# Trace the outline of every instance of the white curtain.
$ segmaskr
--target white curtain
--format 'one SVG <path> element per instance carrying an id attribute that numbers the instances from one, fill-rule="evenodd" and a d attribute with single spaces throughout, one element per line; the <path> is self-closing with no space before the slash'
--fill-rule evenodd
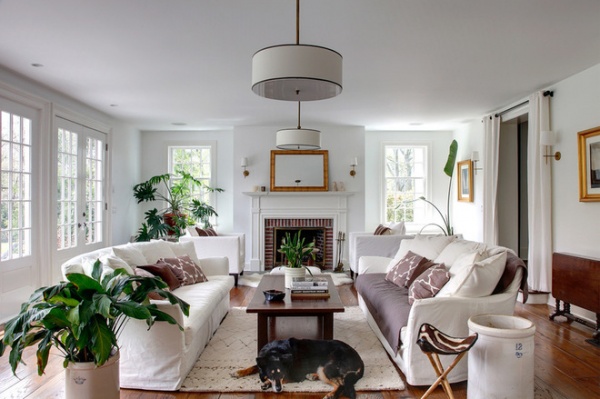
<path id="1" fill-rule="evenodd" d="M 551 194 L 551 165 L 552 159 L 546 161 L 540 141 L 541 131 L 550 130 L 550 122 L 549 97 L 545 97 L 542 91 L 529 96 L 528 157 L 528 204 L 529 220 L 528 283 L 530 290 L 546 292 L 551 292 L 552 235 Z"/>
<path id="2" fill-rule="evenodd" d="M 484 148 L 483 167 L 484 181 L 483 194 L 483 241 L 489 244 L 497 245 L 498 241 L 497 202 L 498 167 L 500 130 L 500 118 L 493 115 L 485 117 L 483 121 L 485 132 Z"/>

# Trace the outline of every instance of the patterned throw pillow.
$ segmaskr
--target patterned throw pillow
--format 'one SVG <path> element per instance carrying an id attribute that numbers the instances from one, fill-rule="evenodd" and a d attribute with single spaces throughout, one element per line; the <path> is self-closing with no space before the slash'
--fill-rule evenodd
<path id="1" fill-rule="evenodd" d="M 180 281 L 174 273 L 169 265 L 159 260 L 156 264 L 150 265 L 141 265 L 137 267 L 145 270 L 162 279 L 168 285 L 171 292 L 181 286 Z"/>
<path id="2" fill-rule="evenodd" d="M 418 276 L 430 267 L 435 264 L 426 258 L 409 251 L 394 267 L 392 267 L 386 276 L 386 280 L 390 281 L 395 284 L 401 287 L 409 287 L 416 277 Z"/>
<path id="3" fill-rule="evenodd" d="M 197 227 L 195 229 L 197 233 L 198 236 L 206 237 L 207 236 L 218 236 L 217 232 L 211 227 L 206 229 L 202 229 Z"/>
<path id="4" fill-rule="evenodd" d="M 163 262 L 169 265 L 179 280 L 182 286 L 185 285 L 189 285 L 209 281 L 201 268 L 194 263 L 189 256 L 185 255 L 174 258 L 161 258 L 158 262 Z"/>
<path id="5" fill-rule="evenodd" d="M 392 230 L 388 227 L 381 224 L 379 224 L 374 233 L 374 235 L 389 235 L 391 231 Z"/>
<path id="6" fill-rule="evenodd" d="M 428 269 L 416 278 L 409 288 L 409 304 L 412 305 L 415 299 L 420 299 L 434 297 L 446 283 L 450 279 L 450 275 L 443 264 L 436 264 L 436 265 Z"/>

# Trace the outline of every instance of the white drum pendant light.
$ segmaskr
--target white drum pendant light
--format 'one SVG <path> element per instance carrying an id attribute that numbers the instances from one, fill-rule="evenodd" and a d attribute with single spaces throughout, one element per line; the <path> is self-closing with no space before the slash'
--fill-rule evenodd
<path id="1" fill-rule="evenodd" d="M 300 102 L 298 102 L 298 124 L 297 128 L 290 128 L 277 131 L 276 138 L 276 147 L 285 150 L 316 150 L 321 148 L 320 131 L 312 129 L 302 129 L 300 123 Z"/>
<path id="2" fill-rule="evenodd" d="M 258 95 L 271 99 L 290 101 L 307 101 L 320 100 L 334 97 L 342 92 L 342 55 L 333 50 L 319 46 L 299 44 L 299 0 L 296 0 L 296 44 L 288 44 L 269 47 L 260 50 L 254 54 L 252 62 L 252 90 Z"/>

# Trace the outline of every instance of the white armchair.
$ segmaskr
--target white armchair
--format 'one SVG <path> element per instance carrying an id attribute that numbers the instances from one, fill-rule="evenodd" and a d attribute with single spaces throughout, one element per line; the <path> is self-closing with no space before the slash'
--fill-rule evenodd
<path id="1" fill-rule="evenodd" d="M 243 273 L 245 262 L 245 233 L 240 233 L 220 234 L 216 236 L 192 236 L 188 231 L 185 235 L 180 237 L 180 242 L 192 242 L 199 258 L 215 257 L 227 257 L 229 262 L 229 274 L 234 277 L 236 287 L 238 284 L 238 276 Z"/>

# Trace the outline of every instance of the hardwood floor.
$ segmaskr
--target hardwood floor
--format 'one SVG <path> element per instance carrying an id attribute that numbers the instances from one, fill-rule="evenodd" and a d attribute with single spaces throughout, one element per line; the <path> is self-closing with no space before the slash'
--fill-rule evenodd
<path id="1" fill-rule="evenodd" d="M 584 399 L 600 397 L 600 349 L 585 342 L 592 334 L 593 330 L 578 323 L 548 321 L 548 314 L 553 310 L 546 305 L 517 305 L 515 314 L 533 321 L 536 325 L 535 346 L 535 364 L 536 398 L 571 399 Z M 35 366 L 35 352 L 30 348 L 25 359 L 27 366 L 21 365 L 18 370 L 18 378 L 13 377 L 8 364 L 8 352 L 0 360 L 0 399 L 8 398 L 29 399 L 64 398 L 62 359 L 57 356 L 52 359 L 43 377 L 37 376 Z M 161 392 L 121 389 L 121 399 L 227 399 L 231 398 L 246 399 L 284 399 L 295 398 L 314 399 L 321 398 L 322 394 L 273 393 L 225 394 L 213 394 L 174 392 Z M 381 398 L 386 399 L 420 398 L 428 387 L 415 387 L 407 385 L 407 389 L 402 391 L 370 392 L 359 393 L 359 399 Z M 247 306 L 255 289 L 241 286 L 231 291 L 231 306 Z M 356 293 L 352 285 L 340 286 L 340 296 L 345 306 L 357 306 Z M 452 384 L 456 399 L 466 399 L 467 383 Z M 430 398 L 445 398 L 443 391 L 439 388 Z"/>

